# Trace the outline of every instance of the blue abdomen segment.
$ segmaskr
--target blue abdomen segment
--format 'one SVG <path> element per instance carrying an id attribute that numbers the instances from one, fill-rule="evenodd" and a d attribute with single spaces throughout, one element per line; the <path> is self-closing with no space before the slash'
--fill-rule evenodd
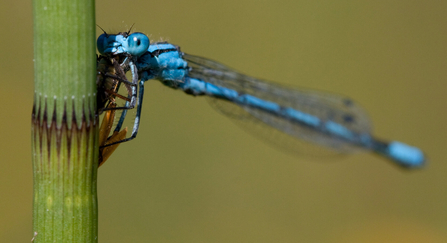
<path id="1" fill-rule="evenodd" d="M 393 141 L 388 144 L 387 150 L 385 151 L 385 155 L 404 166 L 409 167 L 419 167 L 424 164 L 425 160 L 426 160 L 424 154 L 419 148 L 415 147 L 396 141 Z"/>

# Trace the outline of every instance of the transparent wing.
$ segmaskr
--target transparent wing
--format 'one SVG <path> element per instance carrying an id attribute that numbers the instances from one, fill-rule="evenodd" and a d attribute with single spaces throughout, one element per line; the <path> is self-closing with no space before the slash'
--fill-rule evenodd
<path id="1" fill-rule="evenodd" d="M 348 98 L 340 95 L 279 85 L 241 74 L 219 63 L 200 57 L 184 54 L 184 58 L 191 68 L 189 76 L 218 86 L 235 90 L 242 94 L 249 94 L 268 101 L 274 102 L 283 107 L 288 107 L 317 117 L 322 121 L 333 121 L 358 134 L 370 134 L 371 124 L 367 115 L 363 109 Z M 321 148 L 310 146 L 303 146 L 304 141 L 323 146 L 334 152 L 348 153 L 359 149 L 358 145 L 354 145 L 344 140 L 315 128 L 312 128 L 271 113 L 262 110 L 220 99 L 212 99 L 211 105 L 229 117 L 234 119 L 240 125 L 256 136 L 264 139 L 268 142 L 282 149 L 303 154 L 317 154 L 321 152 Z"/>

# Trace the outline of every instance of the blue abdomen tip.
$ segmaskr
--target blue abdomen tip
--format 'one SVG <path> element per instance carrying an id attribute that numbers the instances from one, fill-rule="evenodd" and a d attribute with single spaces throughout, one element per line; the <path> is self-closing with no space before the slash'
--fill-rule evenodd
<path id="1" fill-rule="evenodd" d="M 420 149 L 416 147 L 410 146 L 400 142 L 394 141 L 389 143 L 388 148 L 388 155 L 394 160 L 400 163 L 405 166 L 412 167 L 419 167 L 423 165 L 425 161 L 425 157 L 423 153 Z"/>

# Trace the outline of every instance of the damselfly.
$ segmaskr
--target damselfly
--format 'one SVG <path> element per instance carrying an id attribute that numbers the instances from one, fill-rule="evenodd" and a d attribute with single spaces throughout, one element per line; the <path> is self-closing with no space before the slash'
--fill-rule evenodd
<path id="1" fill-rule="evenodd" d="M 97 39 L 97 46 L 100 53 L 106 55 L 123 55 L 132 60 L 129 64 L 132 71 L 132 76 L 138 75 L 140 79 L 137 112 L 131 139 L 136 137 L 138 131 L 144 90 L 144 82 L 151 79 L 156 79 L 169 87 L 182 90 L 188 94 L 196 96 L 205 95 L 213 98 L 218 104 L 217 108 L 230 117 L 241 121 L 259 122 L 282 132 L 283 136 L 292 137 L 298 141 L 304 140 L 310 143 L 320 145 L 330 150 L 345 153 L 357 150 L 368 150 L 381 155 L 404 167 L 420 167 L 425 163 L 424 153 L 419 149 L 397 141 L 385 142 L 372 136 L 370 122 L 364 110 L 350 99 L 343 96 L 334 94 L 288 87 L 247 76 L 237 72 L 217 62 L 204 58 L 183 53 L 178 46 L 166 42 L 150 43 L 148 37 L 141 33 L 109 35 L 104 33 Z M 273 139 L 270 143 L 277 143 Z"/>

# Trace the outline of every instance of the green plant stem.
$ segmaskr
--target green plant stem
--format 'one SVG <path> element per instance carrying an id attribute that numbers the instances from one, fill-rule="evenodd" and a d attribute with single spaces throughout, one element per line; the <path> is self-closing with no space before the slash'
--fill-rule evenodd
<path id="1" fill-rule="evenodd" d="M 34 26 L 35 84 L 34 104 L 32 116 L 32 137 L 34 184 L 33 220 L 34 242 L 97 242 L 98 217 L 96 184 L 98 156 L 98 122 L 96 114 L 96 103 L 95 10 L 95 0 L 33 0 Z"/>

